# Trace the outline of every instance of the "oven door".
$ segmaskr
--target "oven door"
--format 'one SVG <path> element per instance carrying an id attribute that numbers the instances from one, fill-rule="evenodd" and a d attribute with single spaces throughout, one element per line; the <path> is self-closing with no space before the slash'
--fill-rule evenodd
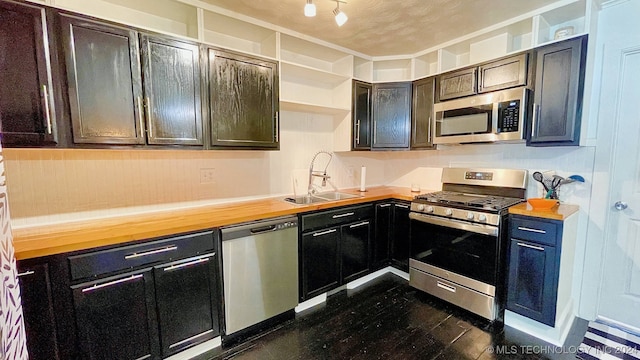
<path id="1" fill-rule="evenodd" d="M 498 227 L 489 225 L 477 224 L 451 219 L 411 212 L 409 216 L 411 220 L 411 263 L 428 264 L 422 270 L 434 268 L 443 270 L 445 274 L 452 273 L 487 284 L 497 286 L 498 251 L 499 247 Z"/>

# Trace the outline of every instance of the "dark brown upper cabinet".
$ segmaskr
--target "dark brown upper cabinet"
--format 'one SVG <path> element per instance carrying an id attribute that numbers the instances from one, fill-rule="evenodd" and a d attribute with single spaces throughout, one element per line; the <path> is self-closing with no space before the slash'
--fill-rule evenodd
<path id="1" fill-rule="evenodd" d="M 0 132 L 3 147 L 40 146 L 55 146 L 57 142 L 56 111 L 53 93 L 54 89 L 51 68 L 49 31 L 48 27 L 50 23 L 43 8 L 33 5 L 2 1 L 0 5 Z"/>
<path id="2" fill-rule="evenodd" d="M 528 60 L 528 52 L 516 55 L 457 70 L 439 75 L 436 82 L 437 90 L 437 101 L 442 101 L 498 90 L 527 85 L 529 71 Z"/>
<path id="3" fill-rule="evenodd" d="M 352 132 L 352 150 L 371 150 L 371 145 L 372 101 L 372 95 L 373 89 L 371 84 L 355 80 L 353 80 L 352 101 L 352 123 L 353 127 Z"/>
<path id="4" fill-rule="evenodd" d="M 74 142 L 78 144 L 127 145 L 203 145 L 200 56 L 199 46 L 165 37 L 141 34 L 131 29 L 62 14 L 61 18 L 69 91 L 69 101 Z"/>
<path id="5" fill-rule="evenodd" d="M 438 97 L 440 101 L 452 99 L 471 95 L 475 94 L 477 89 L 477 75 L 476 77 L 477 67 L 472 67 L 439 75 L 437 80 L 438 88 Z"/>
<path id="6" fill-rule="evenodd" d="M 374 84 L 373 88 L 374 92 L 373 109 L 373 131 L 372 149 L 408 149 L 410 145 L 411 113 L 411 99 L 412 85 L 409 81 L 399 83 L 384 83 Z"/>
<path id="7" fill-rule="evenodd" d="M 536 67 L 534 99 L 532 120 L 529 127 L 527 145 L 532 146 L 548 146 L 579 145 L 585 72 L 585 66 L 587 46 L 587 36 L 563 41 L 536 49 L 535 54 Z"/>
<path id="8" fill-rule="evenodd" d="M 68 82 L 69 102 L 74 142 L 84 144 L 145 144 L 144 131 L 142 82 L 139 56 L 138 33 L 130 29 L 113 26 L 66 15 L 61 15 L 62 34 L 63 38 Z"/>
<path id="9" fill-rule="evenodd" d="M 431 77 L 415 81 L 413 84 L 413 100 L 411 114 L 411 142 L 410 147 L 413 149 L 431 149 L 435 148 L 432 136 L 433 112 L 435 85 L 435 78 Z"/>
<path id="10" fill-rule="evenodd" d="M 165 38 L 141 35 L 141 48 L 143 75 L 144 80 L 143 85 L 145 95 L 147 140 L 149 144 L 158 145 L 203 145 L 202 128 L 202 111 L 200 91 L 201 78 L 199 52 L 199 46 Z"/>
<path id="11" fill-rule="evenodd" d="M 528 65 L 527 67 L 528 53 L 523 53 L 519 55 L 488 63 L 478 67 L 478 93 L 493 91 L 513 87 L 526 85 L 527 81 Z"/>
<path id="12" fill-rule="evenodd" d="M 278 64 L 274 61 L 250 56 L 242 55 L 209 47 L 208 52 L 208 105 L 210 126 L 211 146 L 215 148 L 236 148 L 279 149 L 279 117 Z"/>

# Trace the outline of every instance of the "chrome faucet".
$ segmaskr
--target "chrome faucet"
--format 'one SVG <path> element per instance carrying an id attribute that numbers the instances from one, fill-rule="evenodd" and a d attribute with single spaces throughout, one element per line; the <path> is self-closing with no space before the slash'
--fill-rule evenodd
<path id="1" fill-rule="evenodd" d="M 332 159 L 333 153 L 323 150 L 316 153 L 313 157 L 310 164 L 309 171 L 308 194 L 311 195 L 315 193 L 316 189 L 314 188 L 313 179 L 314 177 L 318 177 L 322 178 L 322 187 L 326 186 L 327 182 L 331 177 L 327 174 L 327 169 Z M 329 156 L 329 158 L 323 171 L 314 171 L 314 165 L 316 158 L 321 154 L 325 154 Z M 335 186 L 329 181 L 329 182 L 333 188 Z"/>

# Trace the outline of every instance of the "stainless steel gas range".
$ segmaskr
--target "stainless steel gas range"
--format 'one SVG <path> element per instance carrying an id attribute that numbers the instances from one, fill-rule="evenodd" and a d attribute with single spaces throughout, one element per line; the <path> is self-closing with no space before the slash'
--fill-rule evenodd
<path id="1" fill-rule="evenodd" d="M 410 285 L 493 321 L 501 316 L 504 302 L 504 289 L 505 260 L 508 241 L 507 216 L 509 207 L 525 200 L 527 170 L 444 168 L 442 175 L 443 191 L 419 195 L 412 201 L 410 214 L 411 226 Z"/>

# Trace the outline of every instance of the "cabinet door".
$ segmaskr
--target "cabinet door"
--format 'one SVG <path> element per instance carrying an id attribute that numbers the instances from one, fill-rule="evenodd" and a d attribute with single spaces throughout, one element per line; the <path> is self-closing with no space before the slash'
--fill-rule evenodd
<path id="1" fill-rule="evenodd" d="M 18 276 L 21 294 L 23 315 L 27 340 L 27 348 L 30 360 L 46 360 L 59 359 L 53 303 L 48 264 L 47 263 L 33 264 L 25 264 L 18 262 Z"/>
<path id="2" fill-rule="evenodd" d="M 4 2 L 0 2 L 0 129 L 3 147 L 55 145 L 57 140 L 55 134 L 55 116 L 52 92 L 52 80 L 50 71 L 47 23 L 44 9 L 32 5 Z"/>
<path id="3" fill-rule="evenodd" d="M 209 112 L 211 131 L 211 146 L 218 147 L 271 148 L 275 149 L 279 148 L 278 85 L 278 65 L 273 61 L 240 55 L 224 51 L 209 49 Z"/>
<path id="4" fill-rule="evenodd" d="M 479 66 L 478 79 L 478 92 L 480 93 L 526 85 L 528 68 L 527 64 L 528 54 L 524 53 L 517 56 L 507 58 Z"/>
<path id="5" fill-rule="evenodd" d="M 374 85 L 373 116 L 373 137 L 372 148 L 381 149 L 409 149 L 409 144 L 411 119 L 410 115 L 411 107 L 411 83 L 385 83 Z"/>
<path id="6" fill-rule="evenodd" d="M 527 144 L 535 146 L 574 145 L 579 145 L 580 129 L 581 121 L 587 41 L 587 36 L 565 41 L 540 48 L 535 50 L 536 68 L 533 113 Z"/>
<path id="7" fill-rule="evenodd" d="M 507 296 L 507 309 L 550 326 L 555 326 L 558 266 L 556 262 L 556 248 L 549 246 L 512 239 L 509 260 L 509 272 Z"/>
<path id="8" fill-rule="evenodd" d="M 372 242 L 371 243 L 372 250 L 371 251 L 371 259 L 372 269 L 379 269 L 385 265 L 389 259 L 389 250 L 392 233 L 392 203 L 377 204 L 375 210 L 375 229 Z"/>
<path id="9" fill-rule="evenodd" d="M 141 38 L 146 116 L 147 139 L 149 144 L 190 145 L 203 145 L 202 130 L 202 112 L 200 90 L 200 68 L 199 49 L 198 45 L 157 37 L 143 35 Z"/>
<path id="10" fill-rule="evenodd" d="M 353 137 L 352 150 L 370 150 L 371 146 L 371 123 L 372 119 L 371 115 L 372 107 L 372 84 L 354 80 L 353 85 L 352 97 L 353 101 L 352 107 Z"/>
<path id="11" fill-rule="evenodd" d="M 324 229 L 308 233 L 302 235 L 302 244 L 301 248 L 302 254 L 302 261 L 301 265 L 302 277 L 302 300 L 307 300 L 339 285 L 339 253 L 340 227 L 335 228 Z"/>
<path id="12" fill-rule="evenodd" d="M 340 250 L 341 254 L 341 276 L 343 285 L 365 274 L 369 269 L 369 250 L 371 225 L 369 220 L 365 220 L 350 224 L 341 226 Z"/>
<path id="13" fill-rule="evenodd" d="M 74 143 L 105 144 L 144 144 L 143 103 L 137 33 L 132 30 L 107 25 L 69 16 L 62 15 L 61 19 L 68 83 L 69 99 Z"/>
<path id="14" fill-rule="evenodd" d="M 103 359 L 107 360 L 126 359 L 160 358 L 155 310 L 153 277 L 151 269 L 143 272 L 131 273 L 94 282 L 82 284 L 72 287 L 77 329 L 78 343 L 82 359 Z"/>
<path id="15" fill-rule="evenodd" d="M 154 268 L 160 339 L 163 357 L 167 357 L 195 344 L 208 340 L 219 335 L 219 329 L 218 308 L 215 294 L 219 292 L 216 285 L 216 267 L 217 259 L 216 255 L 212 254 L 168 264 Z"/>
<path id="16" fill-rule="evenodd" d="M 435 77 L 420 80 L 413 83 L 413 99 L 411 129 L 411 148 L 434 148 L 432 141 L 432 125 L 434 98 Z"/>
<path id="17" fill-rule="evenodd" d="M 395 203 L 393 209 L 393 229 L 391 247 L 391 254 L 392 264 L 404 271 L 408 272 L 409 268 L 410 242 L 410 223 L 409 214 L 410 206 L 406 203 Z"/>
<path id="18" fill-rule="evenodd" d="M 443 74 L 437 77 L 438 95 L 438 99 L 439 101 L 452 99 L 472 95 L 476 93 L 476 83 L 477 79 L 476 72 L 477 67 L 472 67 Z"/>

